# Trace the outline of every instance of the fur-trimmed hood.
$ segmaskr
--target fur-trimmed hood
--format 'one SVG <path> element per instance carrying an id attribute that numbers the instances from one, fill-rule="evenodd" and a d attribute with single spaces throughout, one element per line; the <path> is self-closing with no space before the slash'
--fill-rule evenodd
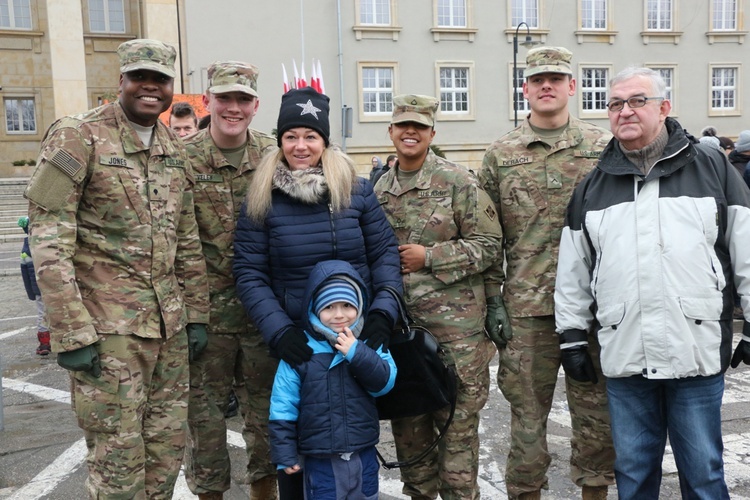
<path id="1" fill-rule="evenodd" d="M 301 170 L 290 170 L 286 164 L 280 162 L 277 166 L 273 178 L 273 188 L 278 189 L 294 199 L 306 204 L 313 204 L 318 203 L 324 200 L 328 193 L 328 188 L 326 180 L 321 167 L 313 167 Z"/>

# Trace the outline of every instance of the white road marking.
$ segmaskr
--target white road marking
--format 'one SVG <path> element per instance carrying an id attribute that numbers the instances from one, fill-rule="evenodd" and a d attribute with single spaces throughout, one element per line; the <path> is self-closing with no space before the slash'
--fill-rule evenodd
<path id="1" fill-rule="evenodd" d="M 33 329 L 32 327 L 25 327 L 9 331 L 2 334 L 0 334 L 0 340 L 4 340 L 11 337 L 16 335 Z"/>
<path id="2" fill-rule="evenodd" d="M 68 479 L 73 472 L 85 461 L 87 451 L 84 439 L 80 439 L 58 457 L 28 483 L 11 495 L 9 500 L 27 500 L 38 499 L 46 495 L 56 488 L 58 484 Z"/>

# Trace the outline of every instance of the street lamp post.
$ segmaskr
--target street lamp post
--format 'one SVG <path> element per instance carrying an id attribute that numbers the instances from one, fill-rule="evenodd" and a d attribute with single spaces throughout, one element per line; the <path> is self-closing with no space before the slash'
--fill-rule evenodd
<path id="1" fill-rule="evenodd" d="M 517 25 L 513 39 L 513 73 L 512 77 L 514 112 L 514 127 L 517 127 L 518 123 L 518 96 L 516 84 L 517 72 L 518 35 L 521 26 L 526 26 L 526 37 L 522 45 L 527 46 L 533 45 L 534 43 L 531 38 L 529 26 L 525 22 L 521 22 Z"/>

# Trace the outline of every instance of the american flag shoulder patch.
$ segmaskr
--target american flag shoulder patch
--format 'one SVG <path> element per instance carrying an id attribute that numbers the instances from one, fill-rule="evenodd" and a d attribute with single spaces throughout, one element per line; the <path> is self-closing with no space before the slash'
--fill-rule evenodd
<path id="1" fill-rule="evenodd" d="M 49 162 L 71 178 L 74 179 L 82 167 L 82 164 L 67 152 L 58 148 L 48 160 Z"/>

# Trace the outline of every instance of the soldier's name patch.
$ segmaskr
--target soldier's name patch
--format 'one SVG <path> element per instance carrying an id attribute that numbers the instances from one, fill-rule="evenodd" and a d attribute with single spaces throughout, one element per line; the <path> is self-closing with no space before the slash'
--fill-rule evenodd
<path id="1" fill-rule="evenodd" d="M 71 178 L 74 179 L 83 166 L 83 165 L 66 151 L 58 149 L 48 158 L 48 162 L 56 167 Z"/>
<path id="2" fill-rule="evenodd" d="M 507 160 L 503 160 L 502 165 L 503 166 L 514 166 L 516 165 L 532 163 L 532 158 L 530 157 L 518 157 L 520 158 L 515 158 Z"/>
<path id="3" fill-rule="evenodd" d="M 165 159 L 165 165 L 168 167 L 173 167 L 184 168 L 186 162 L 182 159 L 167 157 Z"/>
<path id="4" fill-rule="evenodd" d="M 128 163 L 127 159 L 122 157 L 111 155 L 102 155 L 99 159 L 99 163 L 103 165 L 122 167 L 127 167 Z"/>
<path id="5" fill-rule="evenodd" d="M 600 156 L 601 150 L 575 150 L 574 152 L 574 156 L 576 157 L 589 158 L 597 158 Z"/>
<path id="6" fill-rule="evenodd" d="M 418 198 L 422 198 L 443 197 L 448 196 L 449 192 L 448 190 L 418 190 Z"/>
<path id="7" fill-rule="evenodd" d="M 219 174 L 204 174 L 196 173 L 194 176 L 196 181 L 201 182 L 223 182 L 223 177 Z"/>

